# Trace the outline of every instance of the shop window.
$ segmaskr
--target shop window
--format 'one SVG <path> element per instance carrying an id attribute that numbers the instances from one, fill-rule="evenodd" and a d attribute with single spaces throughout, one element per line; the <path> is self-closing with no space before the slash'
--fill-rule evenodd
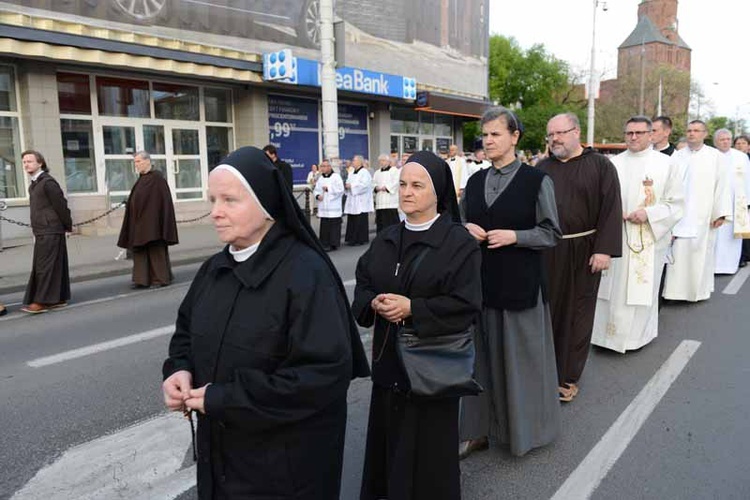
<path id="1" fill-rule="evenodd" d="M 154 106 L 156 118 L 164 119 L 183 120 L 188 120 L 195 121 L 199 120 L 199 91 L 198 87 L 194 87 L 174 84 L 158 83 L 154 83 L 153 88 Z"/>
<path id="2" fill-rule="evenodd" d="M 97 192 L 97 181 L 93 129 L 91 120 L 83 120 L 61 119 L 61 128 L 64 164 L 66 180 L 65 184 L 68 192 L 76 193 Z"/>
<path id="3" fill-rule="evenodd" d="M 145 150 L 152 155 L 162 155 L 166 153 L 165 140 L 165 132 L 163 126 L 153 125 L 143 125 L 144 144 Z"/>
<path id="4" fill-rule="evenodd" d="M 435 125 L 434 134 L 438 136 L 445 136 L 452 137 L 453 135 L 452 128 L 453 120 L 452 116 L 436 114 L 435 117 Z"/>
<path id="5" fill-rule="evenodd" d="M 91 115 L 91 104 L 89 76 L 80 74 L 57 73 L 58 102 L 61 114 L 76 114 Z"/>
<path id="6" fill-rule="evenodd" d="M 105 163 L 107 179 L 107 186 L 109 191 L 130 191 L 136 180 L 136 176 L 133 159 L 106 159 Z M 110 200 L 113 202 L 117 202 L 121 200 L 119 198 Z"/>
<path id="7" fill-rule="evenodd" d="M 231 91 L 222 89 L 204 88 L 205 119 L 208 122 L 232 123 L 231 104 Z"/>
<path id="8" fill-rule="evenodd" d="M 21 198 L 25 196 L 22 180 L 23 176 L 21 158 L 19 157 L 21 150 L 20 136 L 17 117 L 0 116 L 0 199 L 11 198 Z"/>
<path id="9" fill-rule="evenodd" d="M 102 129 L 104 146 L 104 153 L 107 155 L 131 155 L 135 153 L 135 131 L 133 127 L 104 126 Z"/>
<path id="10" fill-rule="evenodd" d="M 17 111 L 16 105 L 17 101 L 15 93 L 15 75 L 12 67 L 8 66 L 0 66 L 0 111 L 13 112 Z"/>
<path id="11" fill-rule="evenodd" d="M 148 81 L 133 80 L 105 77 L 97 77 L 96 83 L 97 89 L 97 99 L 100 115 L 126 117 L 150 117 L 150 97 Z"/>
<path id="12" fill-rule="evenodd" d="M 229 153 L 233 143 L 232 129 L 225 127 L 218 127 L 206 126 L 207 147 L 208 165 L 209 170 L 217 165 Z"/>
<path id="13" fill-rule="evenodd" d="M 419 125 L 419 115 L 416 111 L 404 108 L 394 108 L 391 113 L 391 132 L 396 133 L 418 133 Z"/>
<path id="14" fill-rule="evenodd" d="M 420 134 L 425 135 L 433 135 L 434 129 L 433 114 L 427 113 L 420 113 Z"/>

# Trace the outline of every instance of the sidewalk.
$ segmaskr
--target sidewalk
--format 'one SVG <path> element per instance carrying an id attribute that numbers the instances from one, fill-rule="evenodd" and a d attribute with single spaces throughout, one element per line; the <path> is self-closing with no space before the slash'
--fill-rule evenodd
<path id="1" fill-rule="evenodd" d="M 117 233 L 112 235 L 92 236 L 73 235 L 69 237 L 67 245 L 69 260 L 70 278 L 73 283 L 109 276 L 128 274 L 132 272 L 132 260 L 115 260 L 121 250 L 116 244 L 118 237 Z M 214 230 L 213 225 L 209 224 L 178 226 L 179 244 L 169 248 L 170 258 L 172 266 L 201 262 L 223 248 Z M 0 254 L 0 295 L 24 290 L 28 281 L 31 269 L 33 246 L 30 240 L 23 244 L 10 248 L 5 248 Z M 311 217 L 311 224 L 317 235 L 320 221 L 317 217 Z M 375 237 L 374 212 L 370 217 L 370 236 Z M 342 239 L 346 226 L 346 217 L 343 218 Z"/>
<path id="2" fill-rule="evenodd" d="M 114 260 L 122 250 L 116 246 L 118 234 L 98 236 L 71 235 L 68 239 L 67 245 L 68 251 L 71 282 L 79 282 L 107 276 L 129 274 L 132 270 L 132 260 Z M 223 246 L 217 237 L 212 224 L 204 224 L 182 227 L 178 227 L 179 244 L 170 247 L 170 259 L 173 266 L 203 261 L 209 256 L 220 250 Z M 29 241 L 19 246 L 4 249 L 0 254 L 0 294 L 12 293 L 25 289 L 31 269 L 33 244 Z"/>

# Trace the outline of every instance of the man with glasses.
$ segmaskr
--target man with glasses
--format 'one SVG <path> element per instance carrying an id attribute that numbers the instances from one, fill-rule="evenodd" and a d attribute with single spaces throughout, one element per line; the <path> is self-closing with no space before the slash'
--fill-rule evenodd
<path id="1" fill-rule="evenodd" d="M 714 148 L 704 144 L 707 133 L 706 123 L 699 120 L 692 120 L 688 125 L 686 133 L 687 147 L 677 152 L 671 157 L 685 173 L 684 187 L 686 200 L 684 216 L 674 229 L 673 262 L 668 263 L 663 294 L 664 299 L 695 302 L 708 299 L 714 289 L 715 243 L 717 230 L 732 213 L 730 196 L 728 190 L 729 175 L 727 170 L 723 168 L 720 153 Z"/>
<path id="2" fill-rule="evenodd" d="M 551 155 L 536 166 L 551 177 L 554 183 L 560 226 L 564 235 L 557 246 L 545 251 L 545 264 L 549 281 L 549 294 L 558 374 L 559 396 L 561 401 L 571 401 L 578 393 L 578 382 L 583 371 L 588 355 L 596 304 L 596 296 L 602 271 L 609 268 L 611 258 L 621 256 L 622 234 L 622 216 L 620 188 L 615 168 L 607 158 L 589 148 L 582 148 L 580 141 L 580 126 L 577 116 L 569 112 L 552 117 L 547 124 L 547 140 Z"/>
<path id="3" fill-rule="evenodd" d="M 645 116 L 635 116 L 628 120 L 625 127 L 627 150 L 612 159 L 618 174 L 622 195 L 623 232 L 622 259 L 613 262 L 602 278 L 597 299 L 592 344 L 622 353 L 640 348 L 652 341 L 658 335 L 658 295 L 662 272 L 671 240 L 671 230 L 682 216 L 684 207 L 683 176 L 678 166 L 667 156 L 651 148 L 652 136 L 652 122 Z"/>

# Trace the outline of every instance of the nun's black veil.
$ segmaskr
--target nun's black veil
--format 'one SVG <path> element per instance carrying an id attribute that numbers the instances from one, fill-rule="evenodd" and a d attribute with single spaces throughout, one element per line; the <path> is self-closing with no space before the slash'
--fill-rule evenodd
<path id="1" fill-rule="evenodd" d="M 456 192 L 451 171 L 449 165 L 442 159 L 430 151 L 419 151 L 410 156 L 406 163 L 414 162 L 424 167 L 431 177 L 437 198 L 437 211 L 441 214 L 448 212 L 451 218 L 454 222 L 461 223 L 461 219 L 456 196 Z"/>
<path id="2" fill-rule="evenodd" d="M 236 150 L 223 159 L 220 163 L 232 166 L 241 173 L 253 190 L 263 208 L 278 222 L 282 223 L 287 228 L 302 242 L 317 252 L 326 263 L 337 281 L 348 315 L 353 365 L 353 377 L 365 377 L 370 374 L 369 367 L 356 323 L 351 312 L 345 288 L 337 270 L 321 245 L 312 228 L 294 199 L 280 172 L 262 150 L 248 146 Z"/>

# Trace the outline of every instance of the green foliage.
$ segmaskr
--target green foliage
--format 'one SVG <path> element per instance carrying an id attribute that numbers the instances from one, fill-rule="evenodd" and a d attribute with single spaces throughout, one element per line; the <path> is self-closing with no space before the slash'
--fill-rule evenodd
<path id="1" fill-rule="evenodd" d="M 493 34 L 490 38 L 489 61 L 489 94 L 492 102 L 514 110 L 523 124 L 526 132 L 519 145 L 519 149 L 530 150 L 545 148 L 544 138 L 547 121 L 556 114 L 568 111 L 575 112 L 580 115 L 585 114 L 582 97 L 575 94 L 571 75 L 567 63 L 557 59 L 546 51 L 542 45 L 535 45 L 527 50 L 522 49 L 515 39 Z M 470 147 L 479 135 L 479 126 L 474 123 L 467 123 L 464 127 L 464 144 Z"/>

